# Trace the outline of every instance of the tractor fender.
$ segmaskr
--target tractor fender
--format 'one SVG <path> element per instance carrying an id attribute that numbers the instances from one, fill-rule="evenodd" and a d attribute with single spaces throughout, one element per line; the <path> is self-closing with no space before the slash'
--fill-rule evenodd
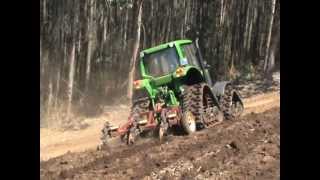
<path id="1" fill-rule="evenodd" d="M 192 84 L 204 82 L 203 74 L 202 73 L 197 67 L 191 66 L 186 66 L 188 67 L 184 67 L 185 74 L 184 74 L 183 78 L 184 84 L 190 84 L 188 85 Z"/>
<path id="2" fill-rule="evenodd" d="M 222 97 L 224 95 L 225 91 L 225 87 L 228 85 L 232 85 L 230 81 L 219 81 L 217 82 L 216 82 L 212 88 L 212 92 L 213 92 L 215 96 L 217 96 L 220 101 L 220 97 Z M 233 98 L 235 101 L 239 101 L 243 106 L 243 104 L 240 94 L 236 91 L 234 91 Z"/>
<path id="3" fill-rule="evenodd" d="M 219 81 L 217 82 L 216 82 L 212 88 L 212 91 L 217 97 L 221 97 L 224 93 L 226 85 L 231 84 L 231 82 L 229 81 Z"/>

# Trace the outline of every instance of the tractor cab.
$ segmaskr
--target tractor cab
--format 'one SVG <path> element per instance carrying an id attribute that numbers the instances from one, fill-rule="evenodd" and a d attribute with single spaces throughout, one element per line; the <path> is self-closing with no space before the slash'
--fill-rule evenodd
<path id="1" fill-rule="evenodd" d="M 178 40 L 171 42 L 167 43 L 151 48 L 144 50 L 140 52 L 140 72 L 143 79 L 151 79 L 156 82 L 157 85 L 165 84 L 171 82 L 173 79 L 178 78 L 191 79 L 189 78 L 199 77 L 198 81 L 203 81 L 208 82 L 209 85 L 212 86 L 211 78 L 209 72 L 209 67 L 206 62 L 204 62 L 202 58 L 201 53 L 198 47 L 197 40 L 195 43 L 190 40 Z"/>
<path id="2" fill-rule="evenodd" d="M 179 56 L 177 53 L 176 49 L 173 47 L 169 47 L 150 54 L 146 54 L 143 58 L 143 64 L 145 68 L 145 74 L 149 75 L 153 77 L 160 77 L 171 73 L 175 71 L 180 65 L 179 60 Z"/>

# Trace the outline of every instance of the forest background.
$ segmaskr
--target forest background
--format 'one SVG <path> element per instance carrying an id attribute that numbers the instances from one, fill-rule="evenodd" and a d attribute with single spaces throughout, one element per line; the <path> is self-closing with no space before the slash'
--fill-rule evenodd
<path id="1" fill-rule="evenodd" d="M 134 79 L 133 74 L 135 57 L 138 51 L 163 43 L 179 39 L 192 39 L 199 38 L 199 44 L 204 58 L 212 67 L 211 74 L 214 80 L 253 80 L 257 78 L 270 78 L 272 73 L 280 69 L 280 0 L 40 0 L 40 127 L 48 127 L 78 117 L 98 116 L 102 111 L 104 105 L 130 102 L 130 82 Z"/>

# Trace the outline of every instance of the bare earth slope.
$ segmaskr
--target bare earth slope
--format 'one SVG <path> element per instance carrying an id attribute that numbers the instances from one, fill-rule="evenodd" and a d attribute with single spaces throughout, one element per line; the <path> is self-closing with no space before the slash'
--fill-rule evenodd
<path id="1" fill-rule="evenodd" d="M 41 149 L 40 176 L 42 180 L 51 179 L 132 179 L 209 179 L 215 180 L 242 179 L 280 179 L 280 74 L 277 74 L 278 79 L 275 86 L 265 88 L 263 83 L 254 82 L 240 87 L 240 92 L 244 97 L 245 112 L 238 121 L 227 121 L 212 128 L 203 130 L 188 136 L 169 136 L 165 142 L 161 144 L 155 139 L 146 139 L 138 141 L 136 145 L 129 147 L 123 145 L 116 148 L 100 151 L 95 150 L 99 142 L 100 131 L 104 122 L 107 120 L 119 125 L 125 121 L 129 111 L 128 106 L 108 107 L 105 115 L 98 118 L 85 119 L 85 123 L 89 124 L 88 128 L 76 131 L 67 131 L 63 132 L 41 128 Z"/>
<path id="2" fill-rule="evenodd" d="M 58 146 L 57 144 L 51 145 L 51 152 L 57 152 L 61 153 L 69 150 L 77 153 L 69 153 L 40 163 L 40 173 L 41 179 L 279 179 L 280 173 L 280 102 L 279 92 L 271 92 L 245 99 L 245 105 L 246 111 L 244 115 L 240 120 L 232 122 L 228 121 L 215 127 L 198 132 L 191 136 L 169 136 L 167 142 L 162 144 L 155 140 L 147 140 L 140 144 L 130 147 L 122 146 L 111 151 L 95 151 L 94 149 L 99 141 L 99 134 L 100 130 L 99 125 L 92 126 L 84 130 L 70 133 L 69 138 Z M 70 146 L 67 142 L 75 144 Z M 79 133 L 78 136 L 73 134 L 71 133 Z M 89 149 L 83 152 L 76 152 L 85 150 Z"/>
<path id="3" fill-rule="evenodd" d="M 129 109 L 126 105 L 115 110 L 111 110 L 110 114 L 97 118 L 87 119 L 86 122 L 91 126 L 85 129 L 76 131 L 66 131 L 64 132 L 41 128 L 40 133 L 40 160 L 47 160 L 50 158 L 55 157 L 67 153 L 68 151 L 73 152 L 79 152 L 91 149 L 95 149 L 99 142 L 100 132 L 103 126 L 103 123 L 107 120 L 113 122 L 114 124 L 118 124 L 127 120 Z M 280 99 L 279 92 L 269 92 L 271 93 L 260 94 L 244 100 L 245 106 L 245 114 L 252 112 L 259 113 L 269 109 L 273 107 L 280 107 Z"/>
<path id="4" fill-rule="evenodd" d="M 279 108 L 276 107 L 259 114 L 251 113 L 244 116 L 239 120 L 235 122 L 227 122 L 219 125 L 211 129 L 207 129 L 190 136 L 170 136 L 166 143 L 161 144 L 157 141 L 151 140 L 145 142 L 131 147 L 122 147 L 108 151 L 95 151 L 93 150 L 80 153 L 70 153 L 41 163 L 40 168 L 41 179 L 151 179 L 259 179 L 279 179 L 280 137 L 280 124 Z"/>

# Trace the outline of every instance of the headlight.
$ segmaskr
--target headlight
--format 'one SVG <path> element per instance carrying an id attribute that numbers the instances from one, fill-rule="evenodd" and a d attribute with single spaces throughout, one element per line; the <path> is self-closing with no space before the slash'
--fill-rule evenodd
<path id="1" fill-rule="evenodd" d="M 184 75 L 184 69 L 181 67 L 180 67 L 176 69 L 176 76 L 179 77 Z"/>

